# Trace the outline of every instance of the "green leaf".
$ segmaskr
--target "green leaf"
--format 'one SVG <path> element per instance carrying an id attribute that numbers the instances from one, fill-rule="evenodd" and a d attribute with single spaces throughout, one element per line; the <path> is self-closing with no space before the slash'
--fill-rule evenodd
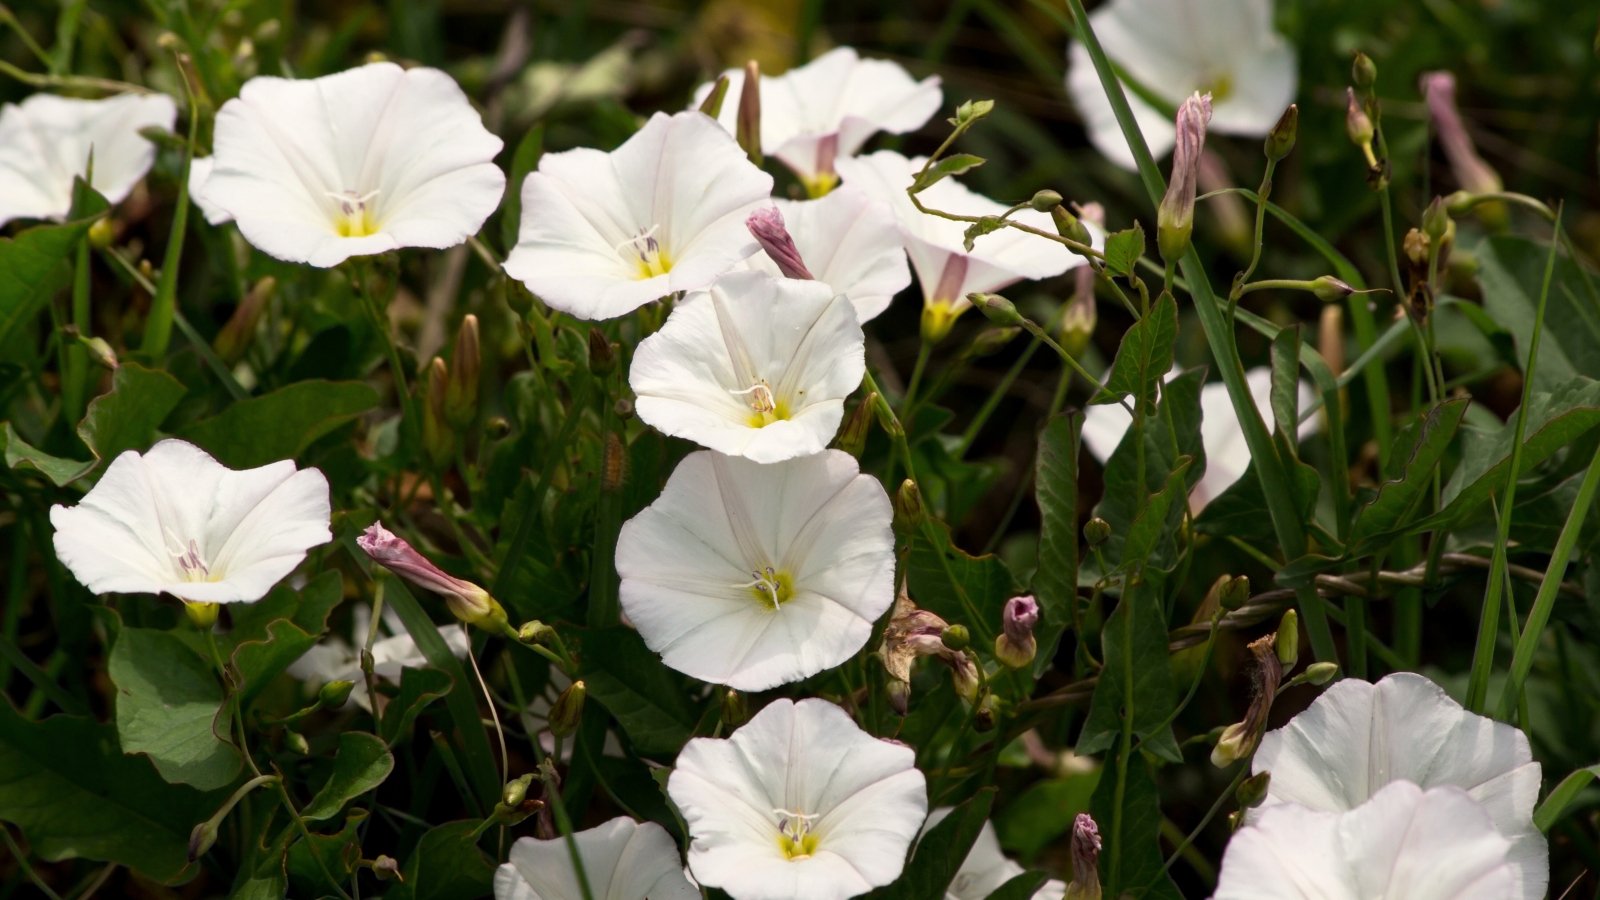
<path id="1" fill-rule="evenodd" d="M 870 900 L 924 900 L 943 896 L 971 849 L 988 819 L 996 791 L 992 788 L 984 788 L 971 798 L 955 807 L 920 838 L 900 878 L 891 884 L 872 891 L 865 896 Z"/>
<path id="2" fill-rule="evenodd" d="M 931 543 L 921 531 L 917 534 L 907 565 L 907 575 L 911 593 L 921 607 L 933 612 L 949 622 L 967 624 L 979 646 L 989 645 L 997 631 L 1005 601 L 1019 592 L 1015 578 L 1002 560 L 994 555 L 971 556 L 952 542 L 948 526 L 935 520 L 932 530 L 937 543 Z M 978 617 L 976 622 L 961 598 L 963 593 Z M 960 592 L 952 583 L 952 574 Z"/>
<path id="3" fill-rule="evenodd" d="M 220 414 L 185 428 L 180 435 L 200 446 L 230 468 L 251 468 L 298 456 L 314 441 L 375 407 L 378 402 L 377 392 L 363 382 L 299 381 L 268 394 L 233 403 Z"/>
<path id="4" fill-rule="evenodd" d="M 1050 877 L 1044 872 L 1027 871 L 1012 878 L 988 895 L 987 900 L 1031 900 Z"/>
<path id="5" fill-rule="evenodd" d="M 1293 450 L 1298 432 L 1299 412 L 1298 408 L 1300 353 L 1301 344 L 1299 326 L 1282 328 L 1271 343 L 1271 358 L 1270 402 L 1277 431 L 1284 439 L 1283 443 Z"/>
<path id="6" fill-rule="evenodd" d="M 449 692 L 452 686 L 452 679 L 447 673 L 431 668 L 416 668 L 406 667 L 402 671 L 398 694 L 383 708 L 380 732 L 385 742 L 392 745 L 408 737 L 416 717 L 429 705 Z"/>
<path id="7" fill-rule="evenodd" d="M 391 900 L 455 900 L 459 898 L 488 896 L 492 891 L 495 864 L 475 843 L 471 835 L 478 823 L 471 821 L 456 821 L 434 827 L 423 836 L 412 853 L 406 858 L 403 873 L 405 879 L 385 895 Z"/>
<path id="8" fill-rule="evenodd" d="M 374 735 L 361 732 L 342 732 L 339 736 L 338 748 L 334 761 L 333 770 L 328 780 L 301 812 L 303 818 L 314 821 L 328 819 L 338 814 L 349 801 L 375 788 L 385 780 L 394 768 L 394 760 L 383 740 Z"/>
<path id="9" fill-rule="evenodd" d="M 1201 437 L 1201 415 L 1200 394 L 1206 371 L 1197 367 L 1163 383 L 1157 415 L 1146 418 L 1144 484 L 1138 484 L 1137 448 L 1131 426 L 1104 468 L 1105 491 L 1095 513 L 1111 525 L 1112 533 L 1102 550 L 1107 560 L 1122 560 L 1125 555 L 1124 546 L 1133 523 L 1143 513 L 1146 496 L 1163 490 L 1169 474 L 1184 455 L 1192 460 L 1184 479 L 1191 491 L 1204 471 L 1204 447 Z M 1167 525 L 1160 533 L 1155 547 L 1146 563 L 1159 569 L 1170 565 L 1177 559 L 1176 536 L 1178 520 L 1187 507 L 1178 504 L 1170 507 Z"/>
<path id="10" fill-rule="evenodd" d="M 1097 767 L 1091 771 L 1037 781 L 1009 800 L 995 818 L 995 827 L 1002 846 L 1017 855 L 1020 861 L 1026 863 L 1047 847 L 1070 832 L 1077 814 L 1088 812 L 1091 800 L 1104 770 Z"/>
<path id="11" fill-rule="evenodd" d="M 26 443 L 16 432 L 10 422 L 0 423 L 0 443 L 6 465 L 13 470 L 32 468 L 45 476 L 58 487 L 67 485 L 91 471 L 95 464 L 51 456 Z"/>
<path id="12" fill-rule="evenodd" d="M 1104 251 L 1106 268 L 1114 275 L 1123 276 L 1130 275 L 1146 248 L 1146 239 L 1141 225 L 1136 221 L 1132 227 L 1112 234 L 1106 238 Z"/>
<path id="13" fill-rule="evenodd" d="M 1048 421 L 1040 436 L 1036 464 L 1036 498 L 1040 513 L 1039 565 L 1033 578 L 1032 589 L 1040 607 L 1042 621 L 1036 631 L 1038 647 L 1033 673 L 1037 676 L 1050 667 L 1058 641 L 1073 621 L 1073 612 L 1077 603 L 1078 531 L 1077 519 L 1078 433 L 1082 423 L 1080 416 L 1057 416 Z"/>
<path id="14" fill-rule="evenodd" d="M 1548 391 L 1578 375 L 1600 378 L 1600 297 L 1596 297 L 1572 258 L 1557 254 L 1545 310 L 1544 332 L 1533 380 L 1535 391 Z M 1517 361 L 1527 360 L 1544 272 L 1550 253 L 1549 243 L 1502 235 L 1483 241 L 1477 248 L 1478 272 L 1485 310 L 1514 337 Z"/>
<path id="15" fill-rule="evenodd" d="M 166 372 L 148 369 L 131 362 L 124 362 L 114 371 L 111 391 L 97 397 L 88 404 L 86 415 L 76 431 L 98 459 L 108 460 L 129 449 L 143 451 L 154 443 L 157 429 L 187 391 L 182 384 Z"/>
<path id="16" fill-rule="evenodd" d="M 298 591 L 285 583 L 279 584 L 257 603 L 233 605 L 229 610 L 232 628 L 226 637 L 230 649 L 251 641 L 264 641 L 270 639 L 269 626 L 275 620 L 287 620 L 309 635 L 319 637 L 327 631 L 327 620 L 333 609 L 343 598 L 342 574 L 336 569 L 329 569 L 314 576 Z"/>
<path id="17" fill-rule="evenodd" d="M 980 220 L 969 225 L 963 235 L 963 242 L 964 248 L 968 253 L 972 252 L 977 238 L 994 232 L 1004 227 L 1004 220 L 998 216 L 982 216 Z"/>
<path id="18" fill-rule="evenodd" d="M 1175 340 L 1177 335 L 1177 304 L 1170 293 L 1163 293 L 1156 305 L 1124 334 L 1103 392 L 1090 403 L 1106 403 L 1131 395 L 1138 404 L 1150 410 L 1155 405 L 1161 380 L 1172 366 Z"/>
<path id="19" fill-rule="evenodd" d="M 1163 609 L 1160 579 L 1146 576 L 1127 588 L 1118 605 L 1106 621 L 1101 640 L 1103 665 L 1075 751 L 1080 755 L 1091 755 L 1110 749 L 1120 736 L 1125 718 L 1130 720 L 1133 734 L 1144 739 L 1145 750 L 1177 763 L 1182 758 L 1168 722 L 1176 700 L 1167 644 L 1167 623 Z M 1111 779 L 1108 772 L 1101 785 Z"/>
<path id="20" fill-rule="evenodd" d="M 1140 754 L 1132 754 L 1127 762 L 1128 768 L 1122 787 L 1121 810 L 1117 808 L 1119 780 L 1114 763 L 1108 763 L 1093 799 L 1093 815 L 1099 826 L 1104 848 L 1100 860 L 1104 896 L 1137 900 L 1181 900 L 1182 896 L 1163 870 L 1164 862 L 1159 835 L 1162 818 L 1159 793 L 1153 779 L 1151 767 Z"/>
<path id="21" fill-rule="evenodd" d="M 349 878 L 361 856 L 360 829 L 369 816 L 365 809 L 353 809 L 346 817 L 339 831 L 329 834 L 311 833 L 309 839 L 302 838 L 289 845 L 285 867 L 296 889 L 288 895 L 325 897 L 335 893 Z"/>
<path id="22" fill-rule="evenodd" d="M 123 755 L 112 728 L 85 718 L 60 715 L 36 722 L 28 721 L 5 700 L 0 704 L 0 818 L 19 826 L 36 854 L 48 861 L 78 858 L 116 862 L 163 883 L 175 883 L 188 876 L 187 847 L 191 827 L 209 816 L 221 799 L 164 782 L 145 757 Z"/>
<path id="23" fill-rule="evenodd" d="M 124 753 L 148 755 L 163 778 L 171 782 L 189 784 L 201 790 L 212 790 L 231 784 L 243 765 L 237 749 L 218 735 L 227 735 L 229 721 L 223 711 L 224 691 L 211 665 L 197 655 L 180 639 L 169 632 L 128 627 L 121 630 L 111 650 L 107 671 L 116 689 L 115 712 L 118 733 Z"/>
<path id="24" fill-rule="evenodd" d="M 984 164 L 986 160 L 973 154 L 959 153 L 944 157 L 937 161 L 925 171 L 917 175 L 910 189 L 910 193 L 920 193 L 946 177 L 961 175 Z"/>
<path id="25" fill-rule="evenodd" d="M 1188 457 L 1179 457 L 1176 465 L 1169 473 L 1162 489 L 1147 500 L 1143 509 L 1129 528 L 1120 559 L 1121 568 L 1129 571 L 1144 567 L 1166 529 L 1170 513 L 1174 508 L 1182 510 L 1187 501 L 1188 485 L 1185 477 L 1192 460 Z"/>
<path id="26" fill-rule="evenodd" d="M 1600 764 L 1576 770 L 1563 779 L 1538 806 L 1533 815 L 1533 823 L 1543 832 L 1548 832 L 1571 806 L 1581 792 L 1600 775 Z"/>
<path id="27" fill-rule="evenodd" d="M 1406 522 L 1416 509 L 1431 485 L 1433 472 L 1453 438 L 1469 403 L 1466 398 L 1455 398 L 1441 403 L 1427 412 L 1416 431 L 1415 442 L 1397 477 L 1380 486 L 1377 496 L 1357 513 L 1349 534 L 1349 543 L 1353 553 L 1360 554 L 1403 530 Z"/>
<path id="28" fill-rule="evenodd" d="M 90 218 L 58 225 L 42 225 L 24 230 L 12 238 L 0 238 L 0 348 L 6 347 L 16 330 L 36 316 L 53 294 L 67 284 L 72 275 L 68 263 L 94 219 Z"/>
<path id="29" fill-rule="evenodd" d="M 268 623 L 265 639 L 245 641 L 237 645 L 231 654 L 230 665 L 238 679 L 239 701 L 242 709 L 249 709 L 262 690 L 317 643 L 317 636 L 307 633 L 289 620 L 279 619 Z"/>
<path id="30" fill-rule="evenodd" d="M 667 669 L 656 654 L 647 647 L 634 629 L 623 627 L 609 627 L 587 631 L 583 637 L 584 651 L 580 661 L 582 678 L 585 682 L 590 700 L 598 701 L 615 717 L 638 751 L 645 754 L 672 754 L 677 752 L 690 737 L 698 717 L 687 699 L 689 693 L 683 679 Z"/>
<path id="31" fill-rule="evenodd" d="M 1195 531 L 1205 534 L 1229 535 L 1250 543 L 1273 543 L 1276 538 L 1259 475 L 1252 461 L 1241 477 L 1206 505 L 1195 521 Z M 1300 523 L 1311 521 L 1321 484 L 1321 480 L 1316 468 L 1297 461 L 1289 468 Z"/>

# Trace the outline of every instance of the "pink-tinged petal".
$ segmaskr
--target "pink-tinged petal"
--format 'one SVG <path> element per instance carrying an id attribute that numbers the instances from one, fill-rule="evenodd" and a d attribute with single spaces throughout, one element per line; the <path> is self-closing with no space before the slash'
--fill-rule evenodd
<path id="1" fill-rule="evenodd" d="M 886 310 L 893 297 L 910 284 L 911 278 L 905 250 L 888 207 L 854 186 L 841 186 L 816 201 L 774 201 L 802 258 L 813 277 L 849 299 L 863 324 Z M 761 253 L 750 258 L 750 268 L 777 274 L 777 267 Z"/>

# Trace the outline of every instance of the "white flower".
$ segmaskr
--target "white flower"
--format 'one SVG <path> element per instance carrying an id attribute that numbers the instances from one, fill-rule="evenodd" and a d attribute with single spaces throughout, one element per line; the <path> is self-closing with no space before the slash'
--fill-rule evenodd
<path id="1" fill-rule="evenodd" d="M 758 246 L 745 227 L 745 217 L 771 194 L 772 178 L 751 164 L 734 140 L 703 113 L 688 112 L 670 116 L 659 113 L 612 153 L 584 148 L 546 155 L 522 185 L 522 217 L 518 243 L 505 263 L 505 269 L 551 307 L 584 319 L 612 319 L 674 292 L 703 289 L 755 252 Z"/>
<path id="2" fill-rule="evenodd" d="M 1532 760 L 1527 738 L 1518 728 L 1467 712 L 1432 681 L 1411 673 L 1396 673 L 1374 684 L 1349 678 L 1338 682 L 1283 728 L 1265 734 L 1253 762 L 1254 772 L 1272 772 L 1264 810 L 1278 804 L 1294 804 L 1317 810 L 1341 811 L 1358 808 L 1391 782 L 1408 781 L 1425 789 L 1448 786 L 1464 789 L 1485 810 L 1497 831 L 1511 842 L 1509 861 L 1516 876 L 1513 889 L 1495 896 L 1517 900 L 1544 898 L 1549 873 L 1547 840 L 1531 821 L 1541 782 L 1540 765 Z"/>
<path id="3" fill-rule="evenodd" d="M 662 328 L 638 345 L 629 376 L 639 418 L 666 434 L 686 438 L 717 451 L 767 464 L 823 451 L 842 420 L 844 399 L 860 385 L 865 371 L 863 334 L 850 302 L 821 282 L 776 278 L 760 272 L 734 272 L 704 292 L 694 294 L 675 308 Z"/>
<path id="4" fill-rule="evenodd" d="M 682 749 L 668 783 L 668 794 L 684 816 L 691 838 L 687 862 L 700 883 L 721 888 L 736 900 L 841 900 L 892 882 L 902 871 L 908 849 L 927 813 L 926 784 L 909 746 L 868 736 L 838 707 L 821 699 L 774 700 L 726 740 L 695 738 Z"/>
<path id="5" fill-rule="evenodd" d="M 151 126 L 170 131 L 176 119 L 176 106 L 169 96 L 124 94 L 100 100 L 77 99 L 38 93 L 17 104 L 0 105 L 0 226 L 16 218 L 62 220 L 70 213 L 74 178 L 88 175 L 92 156 L 90 185 L 114 205 L 124 199 L 153 164 L 157 149 L 138 132 Z"/>
<path id="6" fill-rule="evenodd" d="M 943 100 L 937 75 L 916 82 L 899 64 L 883 60 L 861 59 L 852 47 L 840 47 L 778 77 L 760 77 L 762 153 L 779 158 L 798 176 L 811 196 L 825 195 L 838 181 L 834 161 L 854 156 L 874 133 L 881 131 L 898 134 L 913 131 L 925 124 L 938 110 Z M 734 69 L 726 73 L 730 84 L 718 119 L 729 132 L 735 132 L 744 72 Z M 696 90 L 693 107 L 698 108 L 714 85 L 708 82 Z"/>
<path id="7" fill-rule="evenodd" d="M 678 849 L 671 836 L 660 826 L 651 822 L 640 823 L 621 816 L 596 827 L 573 834 L 593 900 L 696 900 L 701 896 L 684 875 Z M 508 862 L 498 867 L 494 880 L 495 900 L 583 900 L 584 896 L 565 838 L 542 840 L 522 836 L 512 844 Z"/>
<path id="8" fill-rule="evenodd" d="M 925 161 L 921 158 L 907 159 L 896 152 L 882 151 L 870 155 L 838 161 L 838 170 L 848 186 L 858 187 L 885 203 L 894 214 L 912 266 L 921 285 L 927 310 L 937 316 L 945 330 L 954 318 L 971 306 L 965 297 L 972 292 L 995 292 L 1021 280 L 1054 277 L 1086 261 L 1055 241 L 1007 227 L 978 238 L 971 253 L 963 247 L 967 224 L 919 212 L 906 192 Z M 1009 208 L 973 192 L 948 176 L 917 195 L 929 209 L 972 216 L 1001 215 Z M 1025 208 L 1009 217 L 1014 221 L 1055 234 L 1050 215 Z"/>
<path id="9" fill-rule="evenodd" d="M 1004 855 L 992 823 L 986 821 L 971 849 L 944 893 L 944 900 L 985 900 L 1008 881 L 1024 873 L 1025 869 Z M 1051 878 L 1033 894 L 1033 900 L 1062 900 L 1067 886 L 1062 882 Z M 941 807 L 931 812 L 919 835 L 919 839 L 951 813 L 951 807 Z"/>
<path id="10" fill-rule="evenodd" d="M 1225 385 L 1219 381 L 1203 385 L 1200 392 L 1201 435 L 1205 456 L 1205 472 L 1189 494 L 1190 509 L 1196 514 L 1238 480 L 1246 471 L 1250 461 L 1250 453 Z M 1117 448 L 1132 423 L 1128 411 L 1118 404 L 1090 406 L 1086 411 L 1082 432 L 1082 442 L 1099 461 L 1106 462 Z M 1246 380 L 1257 410 L 1271 423 L 1271 370 L 1260 366 L 1246 372 Z M 1317 399 L 1313 388 L 1303 381 L 1298 384 L 1298 408 L 1304 410 Z M 1316 432 L 1319 426 L 1319 417 L 1312 417 L 1298 425 L 1298 437 L 1302 439 Z M 1167 377 L 1169 381 L 1180 370 L 1174 368 Z"/>
<path id="11" fill-rule="evenodd" d="M 1152 154 L 1158 159 L 1174 148 L 1175 127 L 1171 112 L 1194 92 L 1211 94 L 1214 109 L 1209 129 L 1222 135 L 1265 136 L 1294 99 L 1297 87 L 1296 54 L 1287 40 L 1273 29 L 1273 0 L 1112 0 L 1090 15 L 1089 21 L 1108 58 L 1129 78 L 1169 106 L 1168 112 L 1157 109 L 1124 82 L 1124 91 L 1140 130 Z M 1096 148 L 1111 161 L 1132 171 L 1136 165 L 1084 45 L 1072 45 L 1067 86 Z"/>
<path id="12" fill-rule="evenodd" d="M 364 676 L 360 664 L 360 648 L 365 646 L 370 626 L 370 608 L 362 604 L 353 611 L 352 644 L 338 637 L 328 637 L 316 644 L 287 668 L 288 675 L 315 687 L 333 681 L 348 681 L 354 685 L 350 698 L 364 709 L 371 709 Z M 384 608 L 379 632 L 387 631 L 388 635 L 377 640 L 372 644 L 373 672 L 375 678 L 398 684 L 405 668 L 424 668 L 429 662 L 392 609 Z M 463 657 L 470 651 L 470 641 L 466 632 L 458 627 L 439 628 L 440 635 L 457 659 Z"/>
<path id="13" fill-rule="evenodd" d="M 701 680 L 753 692 L 796 681 L 844 662 L 868 641 L 873 623 L 894 602 L 892 508 L 878 480 L 860 473 L 853 457 L 834 449 L 768 466 L 703 450 L 689 455 L 676 467 L 659 498 L 622 527 L 615 552 L 622 608 L 646 642 L 669 666 Z"/>
<path id="14" fill-rule="evenodd" d="M 216 164 L 214 157 L 193 157 L 191 160 L 188 180 L 189 198 L 201 211 L 208 224 L 215 226 L 233 221 L 232 215 L 211 201 L 205 194 L 205 187 Z"/>
<path id="15" fill-rule="evenodd" d="M 318 469 L 298 470 L 289 459 L 242 471 L 229 470 L 196 446 L 180 440 L 163 440 L 143 454 L 131 450 L 118 455 L 92 490 L 75 507 L 53 506 L 50 514 L 57 556 L 81 583 L 95 593 L 166 593 L 187 601 L 220 603 L 257 601 L 302 561 L 309 549 L 331 540 L 329 491 L 326 479 Z"/>
<path id="16" fill-rule="evenodd" d="M 844 186 L 815 201 L 773 200 L 800 255 L 813 277 L 849 299 L 863 324 L 886 310 L 895 295 L 910 284 L 911 276 L 903 246 L 888 208 L 861 190 Z M 764 253 L 757 253 L 749 259 L 750 268 L 780 275 L 779 267 Z"/>
<path id="17" fill-rule="evenodd" d="M 1514 869 L 1507 861 L 1508 841 L 1496 831 L 1486 812 L 1463 791 L 1445 786 L 1425 791 L 1410 782 L 1393 782 L 1352 811 L 1330 812 L 1286 803 L 1264 810 L 1253 824 L 1236 833 L 1225 850 L 1214 900 L 1505 900 L 1518 895 Z"/>
<path id="18" fill-rule="evenodd" d="M 425 67 L 407 70 L 383 61 L 312 80 L 254 77 L 217 112 L 211 172 L 196 199 L 204 211 L 210 206 L 232 216 L 246 240 L 272 257 L 319 267 L 332 267 L 353 256 L 377 254 L 404 247 L 447 248 L 467 241 L 497 207 L 505 189 L 505 175 L 491 162 L 503 143 L 488 131 L 458 85 L 446 73 Z"/>

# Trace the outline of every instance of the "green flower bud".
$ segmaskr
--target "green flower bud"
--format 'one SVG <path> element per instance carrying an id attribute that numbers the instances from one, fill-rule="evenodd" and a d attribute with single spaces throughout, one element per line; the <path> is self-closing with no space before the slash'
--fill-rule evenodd
<path id="1" fill-rule="evenodd" d="M 518 639 L 521 643 L 530 645 L 549 646 L 553 645 L 557 636 L 554 628 L 536 619 L 523 624 L 518 631 Z"/>
<path id="2" fill-rule="evenodd" d="M 1298 106 L 1292 103 L 1269 132 L 1264 145 L 1264 152 L 1268 159 L 1274 162 L 1280 161 L 1289 155 L 1296 143 L 1298 119 Z"/>
<path id="3" fill-rule="evenodd" d="M 861 402 L 857 404 L 841 427 L 836 442 L 837 447 L 855 457 L 859 458 L 864 451 L 868 433 L 874 416 L 874 407 L 878 395 L 874 392 L 868 392 Z"/>
<path id="4" fill-rule="evenodd" d="M 371 862 L 371 869 L 375 877 L 380 881 L 403 880 L 398 861 L 388 855 L 380 855 Z"/>
<path id="5" fill-rule="evenodd" d="M 1323 275 L 1311 281 L 1311 292 L 1320 300 L 1326 303 L 1339 302 L 1356 291 L 1353 287 L 1339 278 L 1329 275 Z"/>
<path id="6" fill-rule="evenodd" d="M 955 117 L 949 120 L 954 125 L 961 127 L 969 126 L 993 112 L 995 104 L 994 100 L 970 100 L 960 104 L 957 108 Z"/>
<path id="7" fill-rule="evenodd" d="M 532 773 L 528 773 L 506 783 L 503 788 L 501 803 L 508 807 L 517 807 L 523 804 L 528 789 L 532 782 L 534 777 Z"/>
<path id="8" fill-rule="evenodd" d="M 331 710 L 340 708 L 347 702 L 354 688 L 354 682 L 347 680 L 336 680 L 325 683 L 319 691 L 318 703 L 322 708 Z"/>
<path id="9" fill-rule="evenodd" d="M 1231 611 L 1239 609 L 1250 599 L 1250 582 L 1247 576 L 1237 576 L 1229 581 L 1222 591 L 1219 597 L 1219 604 L 1224 610 Z"/>
<path id="10" fill-rule="evenodd" d="M 721 110 L 730 86 L 730 79 L 728 75 L 724 74 L 717 79 L 712 88 L 700 105 L 699 110 L 714 119 L 720 118 Z"/>
<path id="11" fill-rule="evenodd" d="M 971 293 L 967 298 L 972 305 L 979 309 L 991 322 L 1001 326 L 1020 326 L 1023 320 L 1013 303 L 1000 295 L 984 293 Z"/>
<path id="12" fill-rule="evenodd" d="M 1049 212 L 1061 205 L 1063 201 L 1062 195 L 1053 190 L 1044 189 L 1035 193 L 1028 203 L 1033 210 L 1040 212 Z"/>
<path id="13" fill-rule="evenodd" d="M 423 410 L 423 447 L 432 466 L 436 469 L 444 469 L 453 458 L 456 444 L 456 431 L 450 425 L 446 408 L 446 395 L 449 377 L 448 369 L 443 359 L 434 357 L 426 373 Z"/>
<path id="14" fill-rule="evenodd" d="M 560 695 L 551 709 L 548 719 L 550 729 L 556 736 L 564 736 L 575 731 L 581 721 L 586 695 L 586 686 L 584 681 L 578 680 L 569 685 Z"/>
<path id="15" fill-rule="evenodd" d="M 976 731 L 983 733 L 993 730 L 1002 714 L 1002 701 L 992 692 L 985 695 L 974 711 L 974 727 Z"/>
<path id="16" fill-rule="evenodd" d="M 1266 798 L 1270 782 L 1270 772 L 1263 771 L 1243 780 L 1236 792 L 1236 798 L 1241 808 L 1247 809 L 1259 806 Z"/>
<path id="17" fill-rule="evenodd" d="M 88 238 L 91 246 L 97 249 L 104 249 L 110 246 L 114 237 L 114 227 L 107 216 L 103 216 L 92 223 L 88 231 Z"/>
<path id="18" fill-rule="evenodd" d="M 1346 121 L 1347 135 L 1352 143 L 1365 151 L 1370 151 L 1375 132 L 1374 126 L 1361 103 L 1357 98 L 1353 89 L 1347 89 L 1347 114 Z"/>
<path id="19" fill-rule="evenodd" d="M 1058 205 L 1049 211 L 1058 234 L 1063 237 L 1081 244 L 1088 245 L 1092 243 L 1092 236 L 1087 227 L 1080 218 L 1076 217 L 1063 205 Z"/>
<path id="20" fill-rule="evenodd" d="M 1294 609 L 1289 609 L 1282 616 L 1276 637 L 1276 652 L 1279 661 L 1286 670 L 1292 669 L 1297 662 L 1299 637 L 1298 614 Z"/>
<path id="21" fill-rule="evenodd" d="M 187 859 L 191 864 L 210 850 L 217 840 L 219 830 L 218 823 L 213 820 L 208 820 L 195 826 L 191 833 L 188 845 Z"/>
<path id="22" fill-rule="evenodd" d="M 945 627 L 940 635 L 941 644 L 952 651 L 963 651 L 970 645 L 970 632 L 966 626 L 959 624 L 953 624 Z"/>
<path id="23" fill-rule="evenodd" d="M 309 743 L 303 734 L 292 730 L 286 730 L 284 735 L 285 743 L 289 750 L 297 754 L 307 757 L 310 753 Z"/>
<path id="24" fill-rule="evenodd" d="M 186 615 L 195 627 L 204 631 L 209 631 L 216 623 L 220 607 L 218 603 L 184 601 L 184 607 Z"/>
<path id="25" fill-rule="evenodd" d="M 1303 673 L 1303 678 L 1307 683 L 1318 686 L 1326 684 L 1335 678 L 1339 673 L 1339 667 L 1337 663 L 1331 662 L 1315 662 L 1307 666 Z"/>
<path id="26" fill-rule="evenodd" d="M 1107 521 L 1099 517 L 1093 517 L 1083 526 L 1083 536 L 1088 546 L 1092 548 L 1101 545 L 1111 536 L 1112 528 Z"/>
<path id="27" fill-rule="evenodd" d="M 914 480 L 907 478 L 902 482 L 895 496 L 894 507 L 896 515 L 907 528 L 919 526 L 926 518 L 926 510 L 918 486 Z"/>
<path id="28" fill-rule="evenodd" d="M 481 362 L 478 321 L 476 316 L 469 314 L 464 317 L 458 330 L 454 346 L 444 400 L 444 408 L 447 420 L 455 429 L 464 429 L 475 420 L 477 412 Z"/>
<path id="29" fill-rule="evenodd" d="M 1436 196 L 1424 211 L 1422 218 L 1422 230 L 1431 240 L 1436 242 L 1443 238 L 1450 227 L 1451 223 L 1443 198 Z"/>
<path id="30" fill-rule="evenodd" d="M 746 153 L 751 162 L 758 166 L 764 164 L 761 142 L 761 129 L 760 72 L 758 62 L 750 59 L 746 64 L 736 120 L 736 138 L 739 145 Z"/>
<path id="31" fill-rule="evenodd" d="M 1377 75 L 1376 67 L 1371 58 L 1364 53 L 1357 51 L 1352 64 L 1351 77 L 1354 87 L 1365 95 L 1370 95 L 1374 88 Z"/>
<path id="32" fill-rule="evenodd" d="M 748 718 L 748 710 L 746 700 L 743 694 L 731 688 L 724 691 L 721 700 L 721 720 L 724 725 L 730 728 L 735 728 L 744 723 Z"/>

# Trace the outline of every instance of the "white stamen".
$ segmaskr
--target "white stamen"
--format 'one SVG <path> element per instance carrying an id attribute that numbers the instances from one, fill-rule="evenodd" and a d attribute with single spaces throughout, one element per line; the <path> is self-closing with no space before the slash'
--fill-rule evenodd
<path id="1" fill-rule="evenodd" d="M 729 393 L 737 396 L 752 395 L 747 402 L 753 411 L 762 413 L 771 412 L 776 408 L 775 397 L 768 383 L 763 379 L 758 381 L 750 387 L 743 390 L 735 390 L 729 389 Z"/>

